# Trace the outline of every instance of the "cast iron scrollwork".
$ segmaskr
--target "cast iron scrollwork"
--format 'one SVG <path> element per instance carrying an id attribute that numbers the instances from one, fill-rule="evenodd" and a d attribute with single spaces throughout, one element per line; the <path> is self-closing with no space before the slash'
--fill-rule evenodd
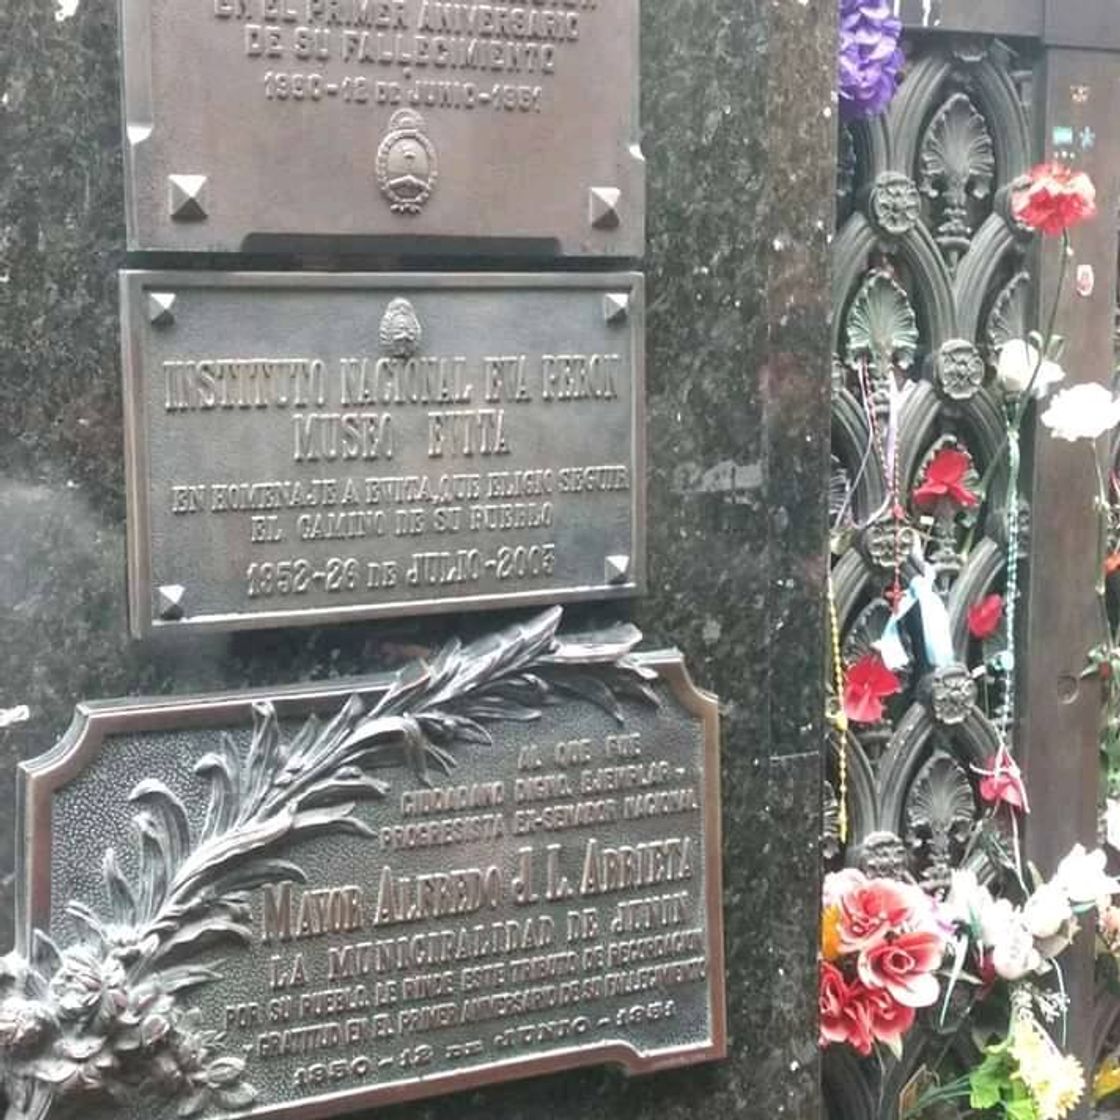
<path id="1" fill-rule="evenodd" d="M 834 350 L 843 374 L 834 390 L 833 447 L 835 473 L 853 499 L 842 506 L 848 518 L 834 536 L 833 582 L 843 658 L 848 666 L 882 636 L 896 591 L 921 572 L 946 608 L 951 648 L 932 663 L 916 621 L 903 622 L 899 636 L 911 664 L 898 674 L 901 692 L 887 699 L 882 721 L 852 725 L 847 736 L 847 842 L 839 838 L 839 737 L 828 739 L 828 867 L 852 866 L 911 878 L 933 893 L 943 891 L 955 866 L 980 859 L 968 843 L 979 813 L 978 772 L 999 746 L 993 720 L 1004 695 L 997 655 L 1006 643 L 1002 632 L 977 639 L 969 630 L 969 609 L 1004 588 L 1006 473 L 998 461 L 1006 424 L 994 370 L 1000 345 L 1025 333 L 1031 292 L 1022 232 L 1010 222 L 1002 190 L 1030 166 L 1029 129 L 1020 85 L 1027 69 L 1010 49 L 992 40 L 931 35 L 907 46 L 907 72 L 895 101 L 882 119 L 847 126 L 844 200 L 834 250 Z M 860 1062 L 833 1046 L 825 1052 L 826 1105 L 832 1120 L 888 1120 L 898 1115 L 899 1093 L 944 1039 L 916 1030 L 899 1063 Z M 935 456 L 944 448 L 963 453 L 970 463 L 961 484 L 983 498 L 979 507 L 917 503 L 912 495 Z M 915 222 L 909 184 L 922 201 Z"/>
<path id="2" fill-rule="evenodd" d="M 850 367 L 855 368 L 862 364 L 869 366 L 876 392 L 876 403 L 880 413 L 885 413 L 887 386 L 896 369 L 905 370 L 911 366 L 916 353 L 919 335 L 915 314 L 905 290 L 890 274 L 884 271 L 874 271 L 866 278 L 850 307 L 847 320 L 847 359 Z"/>
<path id="3" fill-rule="evenodd" d="M 880 175 L 873 188 L 869 204 L 869 215 L 878 229 L 888 236 L 900 236 L 908 232 L 916 226 L 921 216 L 921 197 L 917 187 L 909 177 L 901 173 L 889 171 Z"/>
<path id="4" fill-rule="evenodd" d="M 906 804 L 906 839 L 911 850 L 919 855 L 924 864 L 920 881 L 926 888 L 936 892 L 948 889 L 951 872 L 958 861 L 978 817 L 975 796 L 967 773 L 952 755 L 936 749 L 920 771 L 909 792 Z"/>
<path id="5" fill-rule="evenodd" d="M 1025 338 L 1028 330 L 1027 316 L 1030 293 L 1030 275 L 1025 271 L 1019 271 L 1001 288 L 992 305 L 986 323 L 985 338 L 989 352 L 995 354 L 1003 344 L 1011 340 Z"/>
<path id="6" fill-rule="evenodd" d="M 977 348 L 971 341 L 964 339 L 951 339 L 942 344 L 936 359 L 936 378 L 939 390 L 952 401 L 968 401 L 982 389 L 986 374 L 985 364 Z"/>

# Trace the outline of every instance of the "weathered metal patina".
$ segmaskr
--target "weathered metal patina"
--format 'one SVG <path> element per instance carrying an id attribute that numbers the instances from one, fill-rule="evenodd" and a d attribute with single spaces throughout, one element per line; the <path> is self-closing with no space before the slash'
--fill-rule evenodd
<path id="1" fill-rule="evenodd" d="M 725 1049 L 721 918 L 717 700 L 693 687 L 678 653 L 636 654 L 633 627 L 562 639 L 559 607 L 465 647 L 457 641 L 392 678 L 257 694 L 85 704 L 56 750 L 21 767 L 18 945 L 0 966 L 0 1068 L 13 1116 L 41 1119 L 63 1104 L 120 1120 L 241 1115 L 301 1120 L 593 1063 L 614 1062 L 641 1073 L 721 1057 Z"/>
<path id="2" fill-rule="evenodd" d="M 638 593 L 645 582 L 642 279 L 636 274 L 554 275 L 439 275 L 235 274 L 130 272 L 122 273 L 130 547 L 130 613 L 135 634 L 170 628 L 233 629 L 612 597 Z"/>
<path id="3" fill-rule="evenodd" d="M 640 257 L 644 242 L 644 163 L 638 147 L 638 0 L 555 0 L 522 4 L 471 4 L 436 0 L 122 0 L 129 248 L 183 251 L 237 251 L 278 246 L 306 247 L 306 238 L 344 239 L 381 247 L 408 239 L 413 253 L 427 242 L 430 251 L 520 246 L 539 255 Z"/>

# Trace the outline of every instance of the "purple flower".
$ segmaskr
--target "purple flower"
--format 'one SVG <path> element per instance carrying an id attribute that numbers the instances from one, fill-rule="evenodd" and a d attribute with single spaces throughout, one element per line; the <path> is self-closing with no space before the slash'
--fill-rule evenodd
<path id="1" fill-rule="evenodd" d="M 868 118 L 881 114 L 894 96 L 904 56 L 899 47 L 901 23 L 893 14 L 888 0 L 841 0 L 840 18 L 839 91 L 841 118 L 846 121 Z"/>

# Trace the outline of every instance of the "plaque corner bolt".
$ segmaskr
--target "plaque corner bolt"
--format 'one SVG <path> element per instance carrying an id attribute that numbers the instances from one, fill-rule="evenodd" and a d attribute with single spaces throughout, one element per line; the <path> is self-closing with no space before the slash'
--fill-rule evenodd
<path id="1" fill-rule="evenodd" d="M 162 292 L 149 292 L 148 297 L 148 318 L 151 325 L 157 328 L 167 328 L 175 322 L 175 307 L 177 299 L 176 293 Z"/>
<path id="2" fill-rule="evenodd" d="M 625 322 L 629 315 L 630 297 L 628 293 L 622 292 L 612 292 L 604 295 L 603 300 L 603 311 L 605 322 L 610 325 L 617 325 Z"/>
<path id="3" fill-rule="evenodd" d="M 207 196 L 208 176 L 197 174 L 173 174 L 168 176 L 168 201 L 170 216 L 174 221 L 184 222 L 201 221 L 207 218 Z"/>
<path id="4" fill-rule="evenodd" d="M 598 186 L 590 188 L 589 199 L 589 217 L 591 226 L 596 229 L 611 230 L 618 228 L 621 223 L 619 209 L 623 192 L 619 188 Z"/>
<path id="5" fill-rule="evenodd" d="M 605 575 L 607 583 L 613 585 L 625 583 L 630 576 L 631 568 L 631 556 L 623 554 L 609 555 L 605 561 Z"/>
<path id="6" fill-rule="evenodd" d="M 159 588 L 157 596 L 158 602 L 157 609 L 160 620 L 171 622 L 182 620 L 186 614 L 184 604 L 186 589 L 181 585 L 164 585 Z"/>

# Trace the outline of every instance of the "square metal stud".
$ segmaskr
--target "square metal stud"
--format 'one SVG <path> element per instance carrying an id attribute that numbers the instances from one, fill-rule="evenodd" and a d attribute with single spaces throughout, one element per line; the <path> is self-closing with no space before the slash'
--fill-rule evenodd
<path id="1" fill-rule="evenodd" d="M 630 298 L 628 293 L 607 293 L 603 298 L 603 307 L 604 319 L 608 324 L 617 325 L 625 322 L 629 314 Z"/>
<path id="2" fill-rule="evenodd" d="M 190 174 L 169 175 L 169 209 L 171 218 L 176 221 L 201 221 L 207 218 L 206 200 L 208 177 L 204 175 Z"/>
<path id="3" fill-rule="evenodd" d="M 148 317 L 151 324 L 159 329 L 170 326 L 175 320 L 174 308 L 177 300 L 176 293 L 160 292 L 149 292 L 148 297 Z"/>
<path id="4" fill-rule="evenodd" d="M 631 556 L 623 554 L 607 556 L 605 563 L 605 576 L 607 583 L 613 585 L 623 583 L 629 578 L 631 567 Z"/>
<path id="5" fill-rule="evenodd" d="M 589 217 L 592 227 L 605 230 L 616 229 L 620 224 L 619 206 L 622 195 L 621 190 L 611 187 L 591 187 L 589 201 Z"/>
<path id="6" fill-rule="evenodd" d="M 158 600 L 157 613 L 160 619 L 164 621 L 178 621 L 184 618 L 186 613 L 184 605 L 186 590 L 182 585 L 163 585 L 158 588 L 157 596 Z"/>

